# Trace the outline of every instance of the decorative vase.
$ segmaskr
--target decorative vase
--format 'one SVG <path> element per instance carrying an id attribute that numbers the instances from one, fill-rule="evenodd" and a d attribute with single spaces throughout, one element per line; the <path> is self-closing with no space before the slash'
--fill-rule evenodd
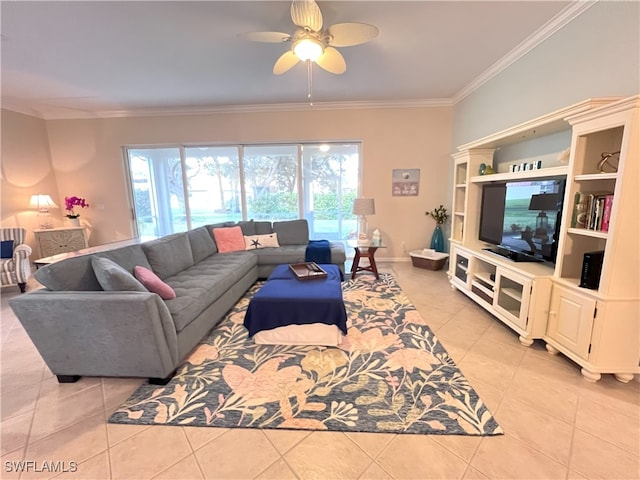
<path id="1" fill-rule="evenodd" d="M 431 239 L 430 248 L 435 250 L 437 252 L 444 252 L 444 238 L 441 227 L 440 225 L 436 225 Z"/>
<path id="2" fill-rule="evenodd" d="M 67 221 L 68 225 L 73 227 L 77 227 L 81 226 L 80 223 L 79 217 L 74 217 L 76 218 L 71 217 L 67 217 Z"/>

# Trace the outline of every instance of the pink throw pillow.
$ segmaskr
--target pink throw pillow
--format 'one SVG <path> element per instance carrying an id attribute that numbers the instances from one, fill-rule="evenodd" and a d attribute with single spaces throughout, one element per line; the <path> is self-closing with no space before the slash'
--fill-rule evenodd
<path id="1" fill-rule="evenodd" d="M 134 266 L 134 276 L 151 292 L 158 294 L 163 300 L 168 300 L 176 298 L 175 292 L 169 285 L 164 282 L 152 271 L 142 266 Z"/>
<path id="2" fill-rule="evenodd" d="M 240 226 L 230 227 L 214 228 L 213 233 L 218 250 L 221 253 L 237 251 L 244 251 L 246 247 L 243 233 Z"/>

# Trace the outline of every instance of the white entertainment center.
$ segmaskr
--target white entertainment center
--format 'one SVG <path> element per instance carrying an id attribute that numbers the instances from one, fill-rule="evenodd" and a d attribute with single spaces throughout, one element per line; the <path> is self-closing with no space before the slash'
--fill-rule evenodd
<path id="1" fill-rule="evenodd" d="M 640 372 L 640 134 L 640 95 L 624 99 L 614 98 L 590 99 L 460 147 L 453 155 L 454 171 L 450 260 L 448 274 L 452 288 L 459 290 L 518 333 L 522 344 L 528 346 L 536 339 L 543 339 L 550 354 L 561 353 L 581 366 L 584 379 L 597 382 L 603 373 L 613 373 L 620 382 L 627 382 Z M 557 255 L 554 262 L 516 262 L 486 250 L 490 245 L 479 239 L 483 186 L 493 182 L 515 182 L 525 180 L 566 179 L 561 220 L 556 237 Z M 613 195 L 608 231 L 575 227 L 574 200 L 578 192 L 584 194 Z M 546 140 L 564 132 L 570 144 L 569 156 L 564 162 L 561 150 L 543 156 L 515 158 L 496 154 L 501 151 L 517 151 L 518 146 Z M 596 287 L 580 287 L 585 255 L 602 251 L 602 268 L 588 270 L 600 277 Z M 606 152 L 619 152 L 617 165 L 601 168 L 600 161 Z M 512 171 L 512 165 L 532 162 L 537 168 L 540 157 L 541 168 Z M 492 167 L 496 173 L 480 175 L 482 164 Z"/>

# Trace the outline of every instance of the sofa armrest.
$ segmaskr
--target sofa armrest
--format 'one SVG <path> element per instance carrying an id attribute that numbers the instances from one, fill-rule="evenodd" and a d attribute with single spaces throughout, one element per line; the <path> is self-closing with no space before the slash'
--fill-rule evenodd
<path id="1" fill-rule="evenodd" d="M 164 378 L 174 370 L 179 360 L 176 329 L 166 304 L 156 294 L 144 292 L 51 291 L 42 289 L 9 300 L 10 305 L 44 360 L 55 375 L 65 375 L 153 377 Z"/>
<path id="2" fill-rule="evenodd" d="M 15 272 L 17 283 L 26 283 L 31 274 L 30 256 L 32 252 L 32 248 L 28 245 L 24 244 L 20 244 L 15 247 L 13 257 L 15 268 Z"/>

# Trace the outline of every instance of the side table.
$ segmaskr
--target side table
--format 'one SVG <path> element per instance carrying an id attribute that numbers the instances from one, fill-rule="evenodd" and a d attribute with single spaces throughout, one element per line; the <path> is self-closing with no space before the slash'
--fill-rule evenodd
<path id="1" fill-rule="evenodd" d="M 366 271 L 374 273 L 377 280 L 379 276 L 375 259 L 375 254 L 378 249 L 383 248 L 387 248 L 383 245 L 375 245 L 371 244 L 367 245 L 359 245 L 355 242 L 348 242 L 349 246 L 353 247 L 355 251 L 355 254 L 351 270 L 351 278 L 354 279 L 357 272 Z M 369 266 L 360 266 L 360 260 L 365 257 L 369 262 Z"/>

